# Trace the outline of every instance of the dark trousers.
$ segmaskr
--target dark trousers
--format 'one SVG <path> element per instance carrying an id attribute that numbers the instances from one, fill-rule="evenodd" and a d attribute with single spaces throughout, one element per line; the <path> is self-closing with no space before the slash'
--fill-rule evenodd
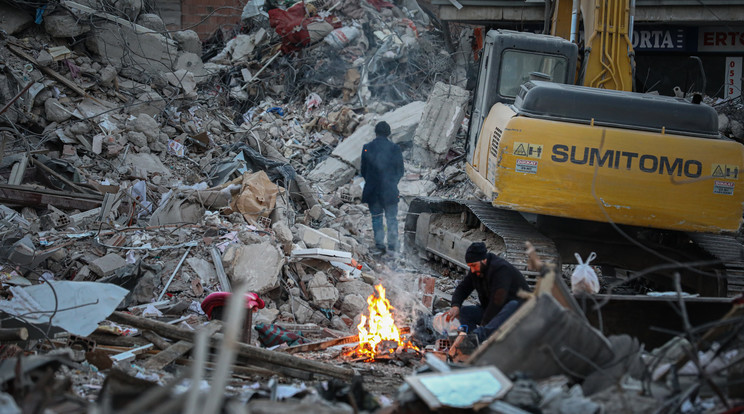
<path id="1" fill-rule="evenodd" d="M 493 319 L 484 326 L 478 326 L 483 316 L 483 309 L 479 306 L 461 306 L 459 318 L 461 325 L 467 325 L 469 333 L 475 333 L 481 343 L 483 342 L 505 322 L 521 305 L 523 301 L 513 300 L 506 303 Z"/>
<path id="2" fill-rule="evenodd" d="M 379 202 L 369 203 L 369 208 L 372 220 L 372 224 L 374 235 L 375 244 L 377 248 L 384 250 L 386 246 L 385 241 L 385 232 L 383 224 L 383 213 L 387 228 L 387 249 L 397 251 L 398 247 L 398 240 L 397 203 L 385 205 Z"/>

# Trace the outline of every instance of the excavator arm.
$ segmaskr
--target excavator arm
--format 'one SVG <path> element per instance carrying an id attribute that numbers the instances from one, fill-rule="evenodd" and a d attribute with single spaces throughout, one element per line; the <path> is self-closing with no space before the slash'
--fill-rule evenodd
<path id="1" fill-rule="evenodd" d="M 634 59 L 631 37 L 632 32 L 633 0 L 555 0 L 549 5 L 551 14 L 551 34 L 567 39 L 577 44 L 582 42 L 579 36 L 579 22 L 583 20 L 583 56 L 576 84 L 598 88 L 626 91 L 633 91 Z"/>

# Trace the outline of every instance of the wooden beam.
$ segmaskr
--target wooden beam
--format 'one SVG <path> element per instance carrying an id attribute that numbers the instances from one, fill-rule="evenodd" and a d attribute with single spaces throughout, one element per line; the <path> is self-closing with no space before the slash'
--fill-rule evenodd
<path id="1" fill-rule="evenodd" d="M 67 192 L 45 189 L 34 188 L 23 186 L 17 186 L 5 184 L 0 184 L 0 203 L 9 205 L 32 206 L 41 206 L 49 204 L 59 208 L 68 209 L 90 210 L 101 206 L 103 198 L 102 196 L 83 194 L 71 194 Z"/>
<path id="2" fill-rule="evenodd" d="M 340 338 L 336 338 L 324 341 L 304 344 L 289 347 L 285 349 L 284 348 L 284 352 L 290 353 L 305 352 L 322 350 L 334 346 L 351 343 L 360 341 L 358 335 L 353 335 Z"/>
<path id="3" fill-rule="evenodd" d="M 34 165 L 42 170 L 58 179 L 71 188 L 82 194 L 100 194 L 93 190 L 84 188 L 77 185 L 52 169 L 48 167 L 41 162 L 39 160 L 32 156 L 31 161 Z"/>
<path id="4" fill-rule="evenodd" d="M 189 352 L 194 346 L 192 342 L 184 340 L 180 340 L 174 344 L 169 346 L 161 352 L 147 360 L 143 365 L 144 368 L 154 370 L 160 370 L 172 362 Z M 203 329 L 207 329 L 207 335 L 210 336 L 217 332 L 221 327 L 220 321 L 212 321 Z"/>
<path id="5" fill-rule="evenodd" d="M 285 353 L 267 350 L 243 343 L 236 343 L 238 355 L 280 366 L 302 370 L 340 379 L 349 380 L 356 374 L 353 369 L 341 367 L 297 357 Z M 135 316 L 121 312 L 115 311 L 108 319 L 115 322 L 127 324 L 138 328 L 151 330 L 165 337 L 179 340 L 194 341 L 195 331 L 190 331 L 161 322 Z M 220 334 L 216 334 L 211 337 L 212 342 L 219 345 L 224 337 Z"/>
<path id="6" fill-rule="evenodd" d="M 19 328 L 0 328 L 0 342 L 25 341 L 28 337 L 28 330 L 24 327 Z"/>

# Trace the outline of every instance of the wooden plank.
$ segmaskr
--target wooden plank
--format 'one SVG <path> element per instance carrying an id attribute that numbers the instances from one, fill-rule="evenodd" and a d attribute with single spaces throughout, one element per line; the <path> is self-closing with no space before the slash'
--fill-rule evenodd
<path id="1" fill-rule="evenodd" d="M 53 176 L 61 181 L 66 185 L 75 190 L 79 193 L 86 194 L 96 194 L 96 191 L 88 189 L 81 187 L 70 181 L 66 178 L 52 169 L 48 167 L 34 157 L 31 157 L 31 160 L 34 165 L 42 170 L 48 174 Z"/>
<path id="2" fill-rule="evenodd" d="M 358 335 L 353 335 L 340 338 L 336 338 L 324 341 L 305 344 L 298 345 L 289 347 L 283 350 L 284 352 L 291 353 L 315 351 L 326 349 L 333 346 L 357 342 L 359 341 Z"/>
<path id="3" fill-rule="evenodd" d="M 143 368 L 151 370 L 160 370 L 183 355 L 190 351 L 193 347 L 193 343 L 181 340 L 170 346 L 149 359 L 142 364 Z"/>
<path id="4" fill-rule="evenodd" d="M 0 184 L 0 203 L 9 205 L 32 206 L 36 206 L 50 204 L 58 208 L 69 209 L 90 210 L 101 206 L 103 197 L 94 195 L 82 194 L 71 194 L 67 192 L 45 189 L 34 188 L 23 186 L 16 186 L 5 184 Z"/>
<path id="5" fill-rule="evenodd" d="M 236 343 L 237 351 L 240 356 L 270 364 L 311 372 L 327 376 L 346 380 L 350 380 L 355 374 L 353 369 L 328 364 L 316 361 L 308 360 L 284 353 L 264 349 L 242 343 Z M 161 322 L 139 317 L 122 312 L 116 311 L 107 318 L 110 320 L 119 323 L 127 324 L 138 328 L 151 330 L 165 337 L 180 340 L 193 341 L 196 332 L 180 328 Z M 213 344 L 219 346 L 223 339 L 223 334 L 216 334 L 211 337 Z"/>
<path id="6" fill-rule="evenodd" d="M 172 362 L 184 355 L 192 349 L 194 345 L 189 341 L 181 340 L 172 345 L 171 345 L 155 356 L 147 360 L 143 365 L 144 368 L 154 370 L 160 370 Z M 221 323 L 218 321 L 212 321 L 203 329 L 207 329 L 207 335 L 211 336 L 221 328 Z"/>

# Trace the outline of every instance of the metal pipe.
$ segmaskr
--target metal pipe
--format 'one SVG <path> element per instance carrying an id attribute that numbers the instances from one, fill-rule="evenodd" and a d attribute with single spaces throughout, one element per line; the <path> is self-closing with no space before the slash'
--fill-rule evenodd
<path id="1" fill-rule="evenodd" d="M 189 246 L 187 250 L 184 254 L 174 270 L 168 281 L 164 287 L 163 290 L 159 296 L 157 300 L 158 301 L 162 300 L 162 299 L 165 294 L 167 290 L 181 266 L 188 255 L 190 251 L 193 246 Z"/>
<path id="2" fill-rule="evenodd" d="M 570 40 L 573 43 L 578 43 L 577 36 L 578 38 L 578 16 L 580 5 L 580 0 L 573 0 L 572 13 L 571 25 Z"/>
<path id="3" fill-rule="evenodd" d="M 629 36 L 631 47 L 633 43 L 634 22 L 635 8 L 635 6 L 636 0 L 631 0 L 630 5 L 629 27 Z"/>
<path id="4" fill-rule="evenodd" d="M 36 81 L 32 80 L 15 96 L 1 109 L 0 110 L 0 115 L 7 111 L 13 103 L 23 95 L 35 82 Z"/>

